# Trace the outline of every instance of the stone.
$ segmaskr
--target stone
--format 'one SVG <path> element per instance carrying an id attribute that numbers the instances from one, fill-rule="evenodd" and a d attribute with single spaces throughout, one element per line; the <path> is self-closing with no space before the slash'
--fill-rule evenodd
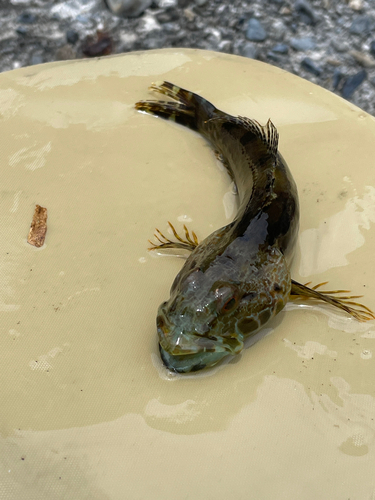
<path id="1" fill-rule="evenodd" d="M 306 24 L 316 24 L 318 21 L 318 17 L 310 3 L 306 0 L 297 0 L 294 4 L 294 9 L 299 15 L 302 21 Z"/>
<path id="2" fill-rule="evenodd" d="M 37 54 L 33 54 L 30 61 L 30 65 L 35 65 L 42 64 L 44 61 L 42 56 Z"/>
<path id="3" fill-rule="evenodd" d="M 287 54 L 289 50 L 289 49 L 288 45 L 281 43 L 279 43 L 272 47 L 272 49 L 271 49 L 273 53 L 282 54 Z"/>
<path id="4" fill-rule="evenodd" d="M 23 36 L 27 34 L 28 30 L 25 26 L 18 26 L 16 29 L 16 31 L 18 34 Z"/>
<path id="5" fill-rule="evenodd" d="M 290 44 L 292 48 L 298 51 L 303 51 L 312 50 L 316 47 L 316 43 L 312 37 L 295 38 L 294 37 L 290 39 Z"/>
<path id="6" fill-rule="evenodd" d="M 280 56 L 271 51 L 268 51 L 267 54 L 267 58 L 275 62 L 279 62 L 280 60 Z"/>
<path id="7" fill-rule="evenodd" d="M 252 59 L 256 59 L 259 55 L 259 51 L 258 47 L 254 44 L 250 42 L 245 42 L 240 48 L 240 52 L 242 56 L 247 57 Z"/>
<path id="8" fill-rule="evenodd" d="M 321 75 L 322 71 L 322 69 L 316 65 L 315 61 L 308 57 L 306 57 L 302 60 L 301 64 L 301 68 L 302 67 L 313 74 L 317 76 Z"/>
<path id="9" fill-rule="evenodd" d="M 284 38 L 287 31 L 287 28 L 283 21 L 279 19 L 278 19 L 273 22 L 271 27 L 270 34 L 272 38 L 273 39 L 277 41 L 282 41 Z"/>
<path id="10" fill-rule="evenodd" d="M 37 19 L 37 15 L 36 17 L 34 14 L 27 12 L 25 12 L 20 15 L 19 15 L 17 20 L 19 23 L 26 24 L 30 24 L 34 23 Z"/>
<path id="11" fill-rule="evenodd" d="M 68 44 L 74 45 L 79 40 L 79 36 L 78 32 L 72 29 L 68 29 L 66 33 L 66 40 Z"/>
<path id="12" fill-rule="evenodd" d="M 267 34 L 265 30 L 261 24 L 258 20 L 254 18 L 250 18 L 248 22 L 246 34 L 246 38 L 251 41 L 254 41 L 259 42 L 263 41 L 267 38 Z"/>
<path id="13" fill-rule="evenodd" d="M 71 45 L 67 44 L 57 49 L 55 56 L 55 60 L 71 60 L 76 58 L 76 54 L 74 50 Z"/>
<path id="14" fill-rule="evenodd" d="M 369 34 L 374 23 L 373 24 L 373 19 L 366 15 L 358 15 L 353 21 L 349 29 L 350 33 L 357 35 L 364 35 Z"/>
<path id="15" fill-rule="evenodd" d="M 136 17 L 143 13 L 151 4 L 153 0 L 104 0 L 109 10 L 118 16 L 125 17 Z"/>
<path id="16" fill-rule="evenodd" d="M 371 68 L 375 67 L 375 59 L 371 57 L 371 56 L 360 51 L 355 50 L 351 50 L 349 53 L 360 65 L 367 68 Z"/>
<path id="17" fill-rule="evenodd" d="M 363 8 L 363 0 L 350 0 L 349 3 L 349 7 L 354 10 L 357 11 L 361 11 Z"/>
<path id="18" fill-rule="evenodd" d="M 353 94 L 355 91 L 363 82 L 367 77 L 367 72 L 364 70 L 362 70 L 357 73 L 356 74 L 351 76 L 346 79 L 341 90 L 341 94 L 345 99 L 349 99 Z"/>
<path id="19" fill-rule="evenodd" d="M 337 68 L 337 70 L 336 68 L 333 74 L 332 83 L 332 85 L 334 90 L 337 90 L 344 75 L 341 70 Z"/>
<path id="20" fill-rule="evenodd" d="M 227 53 L 231 53 L 232 49 L 232 41 L 230 40 L 222 40 L 218 45 L 218 50 L 221 52 Z"/>

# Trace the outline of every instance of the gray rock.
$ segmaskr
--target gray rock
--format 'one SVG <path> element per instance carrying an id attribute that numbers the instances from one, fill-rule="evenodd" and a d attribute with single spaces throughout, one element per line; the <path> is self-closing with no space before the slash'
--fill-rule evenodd
<path id="1" fill-rule="evenodd" d="M 375 56 L 375 40 L 372 40 L 370 44 L 370 53 Z"/>
<path id="2" fill-rule="evenodd" d="M 287 54 L 289 50 L 289 47 L 285 44 L 280 43 L 271 48 L 273 53 L 282 54 Z"/>
<path id="3" fill-rule="evenodd" d="M 76 58 L 76 53 L 72 47 L 71 45 L 67 44 L 58 49 L 55 54 L 55 59 L 58 60 L 71 60 Z"/>
<path id="4" fill-rule="evenodd" d="M 261 24 L 258 20 L 254 18 L 250 18 L 248 22 L 246 34 L 246 38 L 251 41 L 254 41 L 259 42 L 263 41 L 267 38 L 267 34 L 265 30 Z"/>
<path id="5" fill-rule="evenodd" d="M 278 41 L 282 41 L 284 38 L 287 31 L 287 27 L 282 20 L 278 19 L 272 23 L 272 25 L 270 31 L 270 35 L 274 40 Z"/>
<path id="6" fill-rule="evenodd" d="M 364 70 L 362 70 L 357 73 L 347 78 L 343 85 L 342 89 L 341 90 L 341 95 L 346 99 L 350 98 L 353 94 L 356 89 L 360 86 L 367 77 L 367 72 Z"/>
<path id="7" fill-rule="evenodd" d="M 79 39 L 79 33 L 76 31 L 72 29 L 68 29 L 66 33 L 66 40 L 68 44 L 74 45 Z"/>
<path id="8" fill-rule="evenodd" d="M 55 19 L 77 19 L 78 16 L 84 15 L 90 13 L 99 8 L 99 0 L 68 0 L 66 1 L 57 3 L 50 8 L 51 13 Z"/>
<path id="9" fill-rule="evenodd" d="M 306 23 L 307 24 L 316 24 L 318 21 L 318 17 L 310 3 L 306 0 L 297 0 L 294 4 L 294 9 L 299 15 L 302 21 Z"/>
<path id="10" fill-rule="evenodd" d="M 280 60 L 280 56 L 271 51 L 268 51 L 267 54 L 267 58 L 275 62 L 279 62 Z"/>
<path id="11" fill-rule="evenodd" d="M 42 64 L 43 62 L 43 57 L 41 55 L 35 54 L 31 57 L 30 64 L 33 65 Z"/>
<path id="12" fill-rule="evenodd" d="M 232 41 L 230 40 L 222 40 L 218 45 L 218 50 L 221 52 L 230 53 L 232 49 Z"/>
<path id="13" fill-rule="evenodd" d="M 28 29 L 24 26 L 19 26 L 16 28 L 16 32 L 20 35 L 24 35 L 23 36 L 27 34 L 28 33 Z"/>
<path id="14" fill-rule="evenodd" d="M 317 76 L 321 75 L 322 71 L 322 69 L 318 66 L 316 64 L 311 58 L 307 57 L 305 57 L 302 61 L 300 66 L 313 74 Z"/>
<path id="15" fill-rule="evenodd" d="M 257 59 L 257 58 L 259 54 L 259 48 L 254 44 L 250 42 L 245 42 L 240 48 L 240 54 L 245 57 L 247 57 L 253 59 Z"/>
<path id="16" fill-rule="evenodd" d="M 349 29 L 350 33 L 358 35 L 364 35 L 369 34 L 374 24 L 374 20 L 370 17 L 366 15 L 358 15 L 353 21 Z"/>
<path id="17" fill-rule="evenodd" d="M 104 0 L 107 6 L 115 15 L 123 17 L 134 17 L 138 16 L 146 10 L 151 4 L 153 0 Z"/>
<path id="18" fill-rule="evenodd" d="M 37 16 L 36 16 L 33 14 L 28 12 L 24 12 L 19 16 L 17 20 L 19 23 L 28 24 L 32 24 L 37 20 Z"/>
<path id="19" fill-rule="evenodd" d="M 332 48 L 338 52 L 342 53 L 343 52 L 347 52 L 352 48 L 350 44 L 347 42 L 340 39 L 333 39 L 332 38 L 331 43 Z"/>
<path id="20" fill-rule="evenodd" d="M 303 51 L 312 50 L 316 47 L 316 43 L 313 38 L 309 37 L 305 37 L 301 38 L 291 38 L 290 40 L 290 44 L 292 48 L 298 51 Z"/>
<path id="21" fill-rule="evenodd" d="M 334 90 L 337 90 L 344 75 L 342 72 L 339 68 L 336 68 L 333 75 L 332 81 L 332 85 Z"/>

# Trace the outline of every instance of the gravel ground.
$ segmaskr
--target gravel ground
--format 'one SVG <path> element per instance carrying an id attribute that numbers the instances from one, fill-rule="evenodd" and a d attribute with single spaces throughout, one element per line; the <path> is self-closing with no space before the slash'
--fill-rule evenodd
<path id="1" fill-rule="evenodd" d="M 280 67 L 320 85 L 342 96 L 375 116 L 375 0 L 257 0 L 253 1 L 223 0 L 0 0 L 0 71 L 6 71 L 20 67 L 52 61 L 167 47 L 191 47 L 235 54 L 257 59 Z M 127 7 L 120 17 L 111 12 L 122 2 Z"/>

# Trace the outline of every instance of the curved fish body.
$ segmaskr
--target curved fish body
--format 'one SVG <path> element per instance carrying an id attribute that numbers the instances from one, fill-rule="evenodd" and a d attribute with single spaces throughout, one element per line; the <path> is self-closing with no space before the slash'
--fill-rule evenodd
<path id="1" fill-rule="evenodd" d="M 333 298 L 322 298 L 321 294 L 291 280 L 289 268 L 298 233 L 299 211 L 297 188 L 286 163 L 278 151 L 278 132 L 270 119 L 264 127 L 256 121 L 248 118 L 231 116 L 219 110 L 202 97 L 167 82 L 158 83 L 149 87 L 175 101 L 141 101 L 136 103 L 136 109 L 179 123 L 201 134 L 211 145 L 226 167 L 237 188 L 239 199 L 238 212 L 231 223 L 215 231 L 198 245 L 189 238 L 191 253 L 172 285 L 169 299 L 160 305 L 157 317 L 158 340 L 162 360 L 170 370 L 181 373 L 195 371 L 214 365 L 227 356 L 239 354 L 243 348 L 245 339 L 254 334 L 284 307 L 291 294 L 315 297 L 347 310 Z M 178 243 L 167 246 L 186 246 Z"/>
<path id="2" fill-rule="evenodd" d="M 136 104 L 137 109 L 174 121 L 195 130 L 208 140 L 214 149 L 222 159 L 237 187 L 239 199 L 239 209 L 234 221 L 210 235 L 193 250 L 172 285 L 170 298 L 159 307 L 157 325 L 161 356 L 165 365 L 173 371 L 182 372 L 196 371 L 215 364 L 226 356 L 240 353 L 246 337 L 255 333 L 285 306 L 290 293 L 291 285 L 289 266 L 298 230 L 299 211 L 296 185 L 284 160 L 278 151 L 278 133 L 271 120 L 264 126 L 247 118 L 231 116 L 217 109 L 204 98 L 164 81 L 161 85 L 152 85 L 153 89 L 166 95 L 177 102 L 144 101 Z"/>

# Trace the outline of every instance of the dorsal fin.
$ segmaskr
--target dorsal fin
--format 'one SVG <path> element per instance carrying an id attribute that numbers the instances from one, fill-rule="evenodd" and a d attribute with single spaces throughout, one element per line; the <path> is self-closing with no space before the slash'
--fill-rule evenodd
<path id="1" fill-rule="evenodd" d="M 236 124 L 240 124 L 246 129 L 250 131 L 260 139 L 266 144 L 269 151 L 273 156 L 276 156 L 278 151 L 278 143 L 279 135 L 275 126 L 270 119 L 267 121 L 266 125 L 263 126 L 258 122 L 256 120 L 245 117 L 240 116 L 236 117 L 232 116 L 218 116 L 210 119 L 205 122 L 208 123 L 213 121 L 217 121 L 222 123 L 229 122 Z"/>
<path id="2" fill-rule="evenodd" d="M 256 121 L 256 120 L 245 117 L 238 116 L 238 119 L 243 123 L 245 127 L 251 131 L 267 144 L 271 154 L 276 157 L 278 149 L 278 143 L 279 135 L 275 126 L 270 119 L 267 121 L 266 125 L 263 126 Z"/>

